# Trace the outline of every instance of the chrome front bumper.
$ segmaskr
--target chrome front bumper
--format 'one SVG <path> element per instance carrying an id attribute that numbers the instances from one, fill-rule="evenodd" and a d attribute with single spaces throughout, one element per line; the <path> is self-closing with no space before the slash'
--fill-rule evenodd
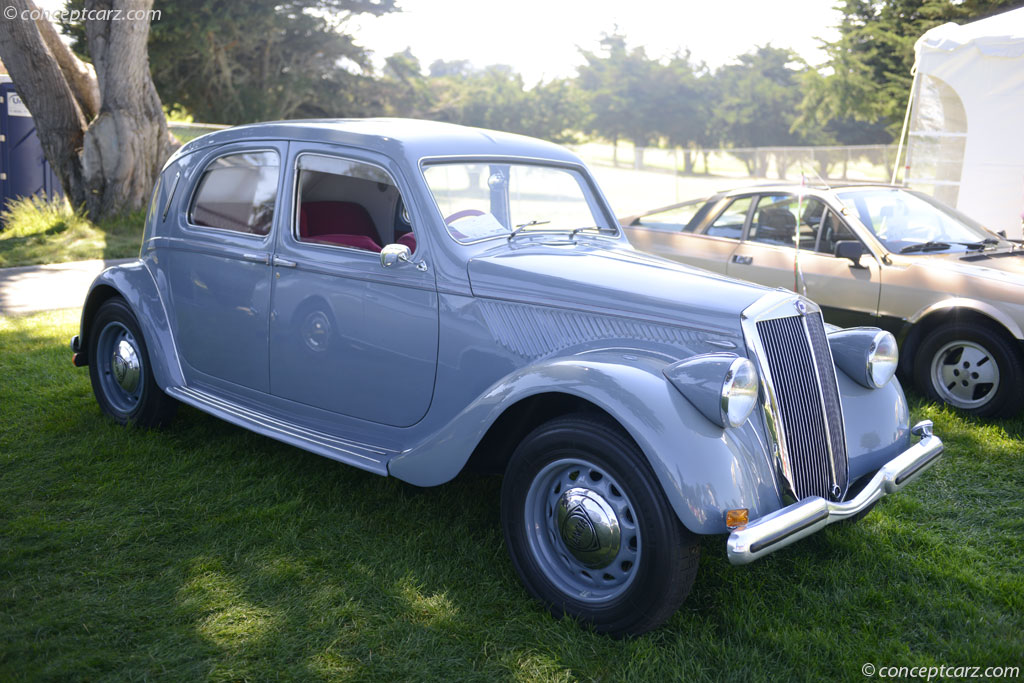
<path id="1" fill-rule="evenodd" d="M 731 564 L 746 564 L 816 532 L 827 525 L 857 514 L 879 499 L 900 490 L 936 462 L 943 452 L 943 445 L 940 439 L 932 434 L 932 421 L 922 421 L 912 428 L 912 434 L 921 438 L 918 442 L 881 467 L 862 490 L 851 500 L 833 503 L 820 497 L 810 497 L 757 519 L 731 533 L 727 542 L 727 554 Z"/>

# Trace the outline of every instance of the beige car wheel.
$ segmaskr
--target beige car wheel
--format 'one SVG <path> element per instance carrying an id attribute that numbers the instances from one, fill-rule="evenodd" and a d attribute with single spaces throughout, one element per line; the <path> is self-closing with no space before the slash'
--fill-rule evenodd
<path id="1" fill-rule="evenodd" d="M 948 325 L 940 328 L 930 335 L 917 351 L 915 362 L 915 380 L 919 388 L 931 397 L 969 413 L 980 416 L 1008 416 L 1016 414 L 1021 409 L 1022 395 L 1020 388 L 1024 375 L 1020 352 L 1005 335 L 985 325 Z"/>

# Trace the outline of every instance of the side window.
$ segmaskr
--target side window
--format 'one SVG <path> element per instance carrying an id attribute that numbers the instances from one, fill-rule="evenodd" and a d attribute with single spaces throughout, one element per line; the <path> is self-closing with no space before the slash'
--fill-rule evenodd
<path id="1" fill-rule="evenodd" d="M 378 253 L 385 244 L 396 243 L 405 245 L 415 252 L 416 242 L 409 219 L 398 189 L 390 175 L 382 168 L 362 162 L 312 154 L 299 156 L 297 188 L 297 224 L 293 234 L 300 242 L 338 246 Z"/>
<path id="2" fill-rule="evenodd" d="M 851 229 L 831 211 L 827 211 L 826 215 L 823 219 L 817 251 L 830 255 L 834 254 L 836 242 L 847 240 L 856 240 L 858 239 Z"/>
<path id="3" fill-rule="evenodd" d="M 227 155 L 214 159 L 204 171 L 188 212 L 188 221 L 194 225 L 264 236 L 269 233 L 272 225 L 279 175 L 279 159 L 276 152 L 262 151 Z"/>
<path id="4" fill-rule="evenodd" d="M 745 220 L 753 199 L 752 197 L 741 197 L 733 201 L 725 210 L 705 231 L 705 235 L 735 239 L 741 238 Z"/>
<path id="5" fill-rule="evenodd" d="M 696 200 L 662 211 L 648 214 L 636 221 L 635 225 L 649 229 L 670 232 L 691 232 L 696 224 L 695 218 L 706 205 L 706 200 Z"/>
<path id="6" fill-rule="evenodd" d="M 768 195 L 760 198 L 748 236 L 748 240 L 778 246 L 795 247 L 794 236 L 799 224 L 799 245 L 801 249 L 814 250 L 823 217 L 827 211 L 823 201 L 813 197 L 800 198 L 792 195 Z"/>

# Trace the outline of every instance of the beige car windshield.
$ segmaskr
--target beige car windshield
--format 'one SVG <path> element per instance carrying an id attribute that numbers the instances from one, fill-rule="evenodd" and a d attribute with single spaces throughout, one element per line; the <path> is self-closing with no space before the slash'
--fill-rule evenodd
<path id="1" fill-rule="evenodd" d="M 927 196 L 895 188 L 871 188 L 871 189 L 837 192 L 838 196 L 890 251 L 907 253 L 937 251 L 963 251 L 1001 245 L 1003 240 L 965 216 Z"/>

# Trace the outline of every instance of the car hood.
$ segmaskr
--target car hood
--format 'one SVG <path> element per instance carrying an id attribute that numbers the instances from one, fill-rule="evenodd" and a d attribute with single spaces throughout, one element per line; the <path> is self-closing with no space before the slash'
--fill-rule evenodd
<path id="1" fill-rule="evenodd" d="M 1008 254 L 1004 251 L 985 258 L 977 258 L 980 254 L 968 255 L 966 261 L 963 253 L 910 256 L 901 256 L 894 264 L 924 267 L 962 276 L 982 278 L 1008 284 L 1024 285 L 1024 253 Z"/>
<path id="2" fill-rule="evenodd" d="M 741 312 L 771 290 L 618 246 L 580 244 L 544 244 L 508 245 L 473 258 L 468 262 L 468 275 L 474 296 L 589 311 L 734 334 L 739 333 Z"/>

